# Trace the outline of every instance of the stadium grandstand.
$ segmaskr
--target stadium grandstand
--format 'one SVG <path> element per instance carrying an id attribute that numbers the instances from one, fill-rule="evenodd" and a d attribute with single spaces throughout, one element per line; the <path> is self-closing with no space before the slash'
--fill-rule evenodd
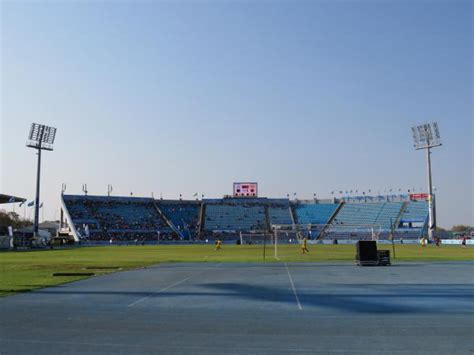
<path id="1" fill-rule="evenodd" d="M 310 225 L 308 238 L 324 241 L 343 240 L 351 241 L 374 238 L 374 231 L 378 239 L 401 238 L 408 240 L 416 240 L 426 233 L 428 214 L 428 205 L 426 201 L 413 201 L 410 195 L 382 196 L 372 197 L 368 196 L 338 199 L 293 200 L 277 198 L 247 197 L 227 197 L 215 199 L 191 200 L 167 200 L 138 197 L 123 197 L 76 195 L 61 195 L 61 230 L 67 229 L 76 241 L 85 241 L 97 243 L 116 242 L 136 242 L 191 241 L 220 239 L 236 241 L 242 233 L 251 234 L 271 233 L 273 225 L 285 225 L 290 229 L 300 225 Z"/>
<path id="2" fill-rule="evenodd" d="M 180 238 L 189 240 L 198 234 L 199 221 L 199 217 L 201 210 L 201 204 L 199 201 L 165 200 L 158 200 L 156 203 L 156 209 L 166 223 Z"/>

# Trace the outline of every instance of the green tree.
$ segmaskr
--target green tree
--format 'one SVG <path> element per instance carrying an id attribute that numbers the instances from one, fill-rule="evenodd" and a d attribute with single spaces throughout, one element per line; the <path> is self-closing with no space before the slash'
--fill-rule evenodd
<path id="1" fill-rule="evenodd" d="M 6 233 L 7 229 L 8 226 L 12 226 L 14 229 L 21 228 L 31 225 L 32 223 L 31 221 L 23 219 L 15 212 L 7 212 L 3 210 L 0 210 L 0 233 Z"/>
<path id="2" fill-rule="evenodd" d="M 471 227 L 467 225 L 454 225 L 451 230 L 453 232 L 465 232 L 472 228 Z"/>

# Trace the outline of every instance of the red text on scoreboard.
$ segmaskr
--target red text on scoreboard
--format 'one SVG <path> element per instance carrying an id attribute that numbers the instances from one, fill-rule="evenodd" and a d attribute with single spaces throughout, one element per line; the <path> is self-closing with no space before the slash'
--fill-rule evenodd
<path id="1" fill-rule="evenodd" d="M 237 182 L 233 184 L 233 196 L 236 197 L 257 197 L 258 195 L 258 183 L 254 182 Z"/>
<path id="2" fill-rule="evenodd" d="M 410 194 L 410 200 L 415 201 L 425 201 L 429 199 L 429 194 L 425 193 L 417 193 L 413 194 Z"/>

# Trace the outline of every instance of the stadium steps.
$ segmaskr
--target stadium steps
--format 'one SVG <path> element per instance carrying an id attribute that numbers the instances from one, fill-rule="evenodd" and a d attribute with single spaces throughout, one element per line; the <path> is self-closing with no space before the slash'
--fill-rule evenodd
<path id="1" fill-rule="evenodd" d="M 156 202 L 157 201 L 153 201 L 153 204 L 156 210 L 160 216 L 167 224 L 172 230 L 174 232 L 183 240 L 185 239 L 185 237 L 182 232 L 182 231 L 177 228 L 174 224 L 162 211 L 158 206 Z"/>
<path id="2" fill-rule="evenodd" d="M 417 228 L 413 228 L 409 229 L 399 225 L 397 227 L 397 232 L 405 234 L 409 233 L 413 236 L 414 234 L 418 238 L 426 234 L 427 232 L 429 215 L 427 202 L 412 201 L 408 201 L 400 216 L 399 224 L 405 221 L 410 220 L 418 222 L 423 222 L 423 227 Z"/>
<path id="3" fill-rule="evenodd" d="M 341 209 L 344 203 L 345 202 L 340 202 L 338 206 L 330 217 L 327 223 L 328 224 L 332 224 L 333 221 Z"/>
<path id="4" fill-rule="evenodd" d="M 396 220 L 394 226 L 391 227 L 395 230 L 396 229 L 397 229 L 400 223 L 402 216 L 407 208 L 408 204 L 408 202 L 403 202 L 403 204 L 400 210 Z"/>
<path id="5" fill-rule="evenodd" d="M 374 220 L 374 223 L 379 220 L 380 216 L 383 212 L 386 205 L 386 204 L 385 202 L 379 210 Z"/>
<path id="6" fill-rule="evenodd" d="M 402 202 L 385 202 L 379 212 L 374 222 L 374 224 L 380 225 L 381 229 L 386 232 L 392 230 L 394 223 L 396 226 L 396 222 L 403 204 Z"/>
<path id="7" fill-rule="evenodd" d="M 296 220 L 296 215 L 293 210 L 291 206 L 291 205 L 287 208 L 289 208 L 289 212 L 291 217 L 292 224 L 293 226 L 295 225 L 297 221 Z"/>
<path id="8" fill-rule="evenodd" d="M 332 224 L 337 215 L 343 206 L 344 202 L 340 202 L 335 210 L 328 220 L 327 224 L 324 228 L 320 233 L 320 235 L 316 238 L 319 239 L 323 239 L 325 236 L 327 230 Z"/>
<path id="9" fill-rule="evenodd" d="M 199 216 L 198 225 L 199 226 L 197 234 L 198 239 L 201 239 L 201 236 L 204 229 L 205 217 L 206 206 L 202 201 L 201 204 L 200 212 Z"/>
<path id="10" fill-rule="evenodd" d="M 264 207 L 265 222 L 265 226 L 266 230 L 271 232 L 271 221 L 269 213 L 269 207 L 267 206 Z"/>

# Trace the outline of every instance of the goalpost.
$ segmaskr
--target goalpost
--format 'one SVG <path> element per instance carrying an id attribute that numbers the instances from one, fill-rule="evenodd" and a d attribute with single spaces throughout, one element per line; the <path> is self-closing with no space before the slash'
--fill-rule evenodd
<path id="1" fill-rule="evenodd" d="M 352 225 L 332 224 L 280 224 L 271 226 L 273 236 L 274 256 L 278 260 L 280 255 L 279 250 L 279 245 L 284 244 L 301 244 L 304 237 L 309 241 L 318 241 L 321 243 L 328 241 L 333 244 L 337 244 L 341 241 L 349 243 L 359 240 L 378 240 L 382 230 L 381 225 L 370 224 L 362 225 L 356 224 Z"/>
<path id="2" fill-rule="evenodd" d="M 274 234 L 267 231 L 242 232 L 242 231 L 239 233 L 240 243 L 241 246 L 246 245 L 250 245 L 259 244 L 262 249 L 262 256 L 264 261 L 266 259 L 266 255 L 267 245 L 271 246 L 274 242 Z"/>

